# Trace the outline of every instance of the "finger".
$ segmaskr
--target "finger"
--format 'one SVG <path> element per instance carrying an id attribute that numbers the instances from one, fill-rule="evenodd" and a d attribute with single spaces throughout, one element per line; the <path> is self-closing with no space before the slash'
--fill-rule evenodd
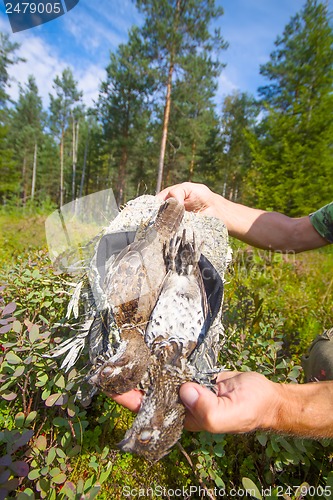
<path id="1" fill-rule="evenodd" d="M 229 370 L 220 372 L 219 373 L 216 379 L 216 383 L 224 381 L 234 377 L 240 374 L 241 372 L 234 370 L 230 371 Z"/>
<path id="2" fill-rule="evenodd" d="M 235 379 L 241 375 L 241 373 L 237 371 L 228 371 L 224 372 L 220 372 L 217 377 L 216 380 L 216 390 L 217 388 L 216 394 L 219 396 L 227 395 L 230 391 L 233 391 L 234 383 Z"/>
<path id="3" fill-rule="evenodd" d="M 228 432 L 226 425 L 224 412 L 225 408 L 225 403 L 223 399 L 216 396 L 213 392 L 206 388 L 194 383 L 186 383 L 181 386 L 180 392 L 180 396 L 184 405 L 188 409 L 188 413 L 186 417 L 185 424 L 186 428 L 193 431 L 204 430 L 215 433 L 220 432 Z"/>
<path id="4" fill-rule="evenodd" d="M 134 412 L 138 412 L 140 408 L 142 400 L 143 394 L 142 392 L 136 389 L 135 389 L 123 394 L 109 393 L 106 392 L 106 394 L 119 404 L 125 407 Z"/>
<path id="5" fill-rule="evenodd" d="M 157 197 L 161 199 L 166 200 L 171 197 L 175 198 L 180 204 L 184 205 L 184 202 L 187 196 L 187 192 L 186 191 L 182 186 L 183 185 L 179 184 L 174 186 L 166 188 L 156 195 Z"/>

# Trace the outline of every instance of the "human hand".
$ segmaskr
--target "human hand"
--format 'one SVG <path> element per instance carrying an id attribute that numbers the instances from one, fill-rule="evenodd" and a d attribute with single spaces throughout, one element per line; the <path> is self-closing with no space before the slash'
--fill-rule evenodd
<path id="1" fill-rule="evenodd" d="M 182 385 L 180 389 L 180 397 L 187 410 L 185 422 L 185 429 L 192 431 L 205 430 L 212 433 L 240 433 L 249 432 L 259 428 L 264 429 L 274 428 L 275 422 L 278 415 L 279 393 L 279 384 L 270 381 L 262 375 L 254 372 L 221 372 L 217 378 L 217 392 L 215 393 L 206 388 L 195 383 L 187 383 Z"/>
<path id="2" fill-rule="evenodd" d="M 119 404 L 123 406 L 136 413 L 139 411 L 141 405 L 143 394 L 140 390 L 136 389 L 127 392 L 123 394 L 120 394 L 105 392 L 106 394 Z"/>
<path id="3" fill-rule="evenodd" d="M 165 200 L 171 197 L 176 198 L 178 202 L 182 204 L 187 211 L 199 212 L 205 215 L 216 216 L 216 203 L 218 195 L 212 192 L 208 187 L 203 184 L 199 184 L 188 182 L 184 182 L 184 183 L 171 186 L 161 191 L 157 196 L 159 198 Z"/>
<path id="4" fill-rule="evenodd" d="M 253 431 L 258 428 L 267 429 L 274 427 L 279 401 L 279 385 L 270 381 L 262 375 L 254 372 L 222 372 L 217 376 L 216 393 L 198 384 L 190 382 L 183 384 L 180 389 L 180 397 L 186 409 L 185 428 L 191 431 L 205 430 L 212 433 L 241 433 Z M 120 404 L 134 412 L 138 412 L 141 404 L 143 395 L 141 391 L 135 389 L 124 394 L 106 394 Z"/>

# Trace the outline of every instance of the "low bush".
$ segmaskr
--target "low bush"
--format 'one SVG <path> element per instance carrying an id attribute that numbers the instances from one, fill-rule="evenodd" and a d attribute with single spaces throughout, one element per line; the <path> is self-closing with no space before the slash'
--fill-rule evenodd
<path id="1" fill-rule="evenodd" d="M 180 448 L 175 447 L 169 455 L 156 464 L 150 464 L 141 458 L 119 452 L 116 445 L 133 420 L 133 415 L 100 393 L 86 410 L 76 402 L 77 372 L 73 369 L 67 374 L 60 372 L 57 361 L 43 356 L 69 332 L 64 325 L 64 316 L 71 291 L 71 277 L 59 276 L 53 272 L 45 252 L 39 251 L 23 257 L 2 274 L 0 314 L 0 458 L 0 498 L 35 499 L 132 498 L 172 498 L 180 495 L 184 498 L 260 498 L 271 499 L 332 498 L 333 486 L 332 462 L 333 456 L 332 441 L 319 442 L 259 432 L 240 436 L 183 433 Z M 332 269 L 330 252 L 312 252 L 291 261 L 281 257 L 269 259 L 260 252 L 250 255 L 246 247 L 240 246 L 236 249 L 234 262 L 227 277 L 224 320 L 225 338 L 220 355 L 222 364 L 231 369 L 260 371 L 274 381 L 286 383 L 302 383 L 302 372 L 299 359 L 314 334 L 305 329 L 306 315 L 311 317 L 316 331 L 333 323 L 332 311 L 325 308 L 332 297 L 331 283 Z"/>

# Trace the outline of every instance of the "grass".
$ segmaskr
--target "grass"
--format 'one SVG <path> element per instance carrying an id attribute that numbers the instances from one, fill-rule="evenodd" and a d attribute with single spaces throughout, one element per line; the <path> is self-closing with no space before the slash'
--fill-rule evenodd
<path id="1" fill-rule="evenodd" d="M 253 249 L 237 243 L 234 252 L 233 263 L 227 276 L 229 283 L 226 287 L 225 302 L 226 312 L 229 304 L 237 300 L 237 307 L 243 310 L 243 316 L 238 310 L 238 319 L 246 325 L 246 303 L 252 302 L 252 308 L 260 301 L 261 307 L 259 313 L 264 314 L 267 318 L 277 316 L 282 317 L 282 327 L 285 339 L 285 344 L 289 346 L 291 354 L 296 354 L 304 350 L 315 336 L 333 325 L 333 247 L 329 246 L 318 250 L 305 252 L 301 254 L 290 254 L 286 256 L 279 254 L 271 254 L 262 250 Z M 258 321 L 253 326 L 254 330 L 257 326 Z"/>
<path id="2" fill-rule="evenodd" d="M 30 210 L 17 209 L 6 212 L 4 210 L 0 211 L 0 263 L 7 267 L 19 260 L 22 256 L 35 251 L 38 249 L 46 247 L 46 241 L 44 225 L 47 213 Z"/>

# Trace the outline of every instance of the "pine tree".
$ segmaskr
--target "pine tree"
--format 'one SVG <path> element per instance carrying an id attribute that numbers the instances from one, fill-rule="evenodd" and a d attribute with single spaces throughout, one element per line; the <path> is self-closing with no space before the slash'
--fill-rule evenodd
<path id="1" fill-rule="evenodd" d="M 8 67 L 17 63 L 24 60 L 16 55 L 16 51 L 18 50 L 20 46 L 18 43 L 14 43 L 10 42 L 9 35 L 4 33 L 0 32 L 0 110 L 6 107 L 7 102 L 9 98 L 7 88 L 9 85 L 10 79 L 8 71 Z"/>
<path id="2" fill-rule="evenodd" d="M 255 202 L 263 208 L 274 208 L 295 215 L 307 213 L 332 199 L 331 188 L 331 180 L 333 172 L 332 139 L 333 131 L 333 34 L 327 6 L 315 0 L 308 0 L 301 12 L 294 16 L 286 27 L 282 36 L 275 41 L 276 49 L 271 55 L 270 61 L 261 67 L 261 74 L 270 80 L 269 84 L 259 89 L 266 108 L 266 113 L 259 138 L 251 140 L 255 168 L 248 179 L 249 192 Z"/>
<path id="3" fill-rule="evenodd" d="M 8 197 L 19 194 L 19 173 L 16 168 L 13 158 L 13 152 L 8 143 L 8 134 L 9 130 L 7 106 L 9 101 L 8 88 L 10 83 L 10 79 L 8 71 L 9 67 L 23 60 L 15 54 L 19 48 L 19 44 L 10 42 L 9 35 L 0 32 L 0 176 L 1 180 L 0 195 L 1 202 L 4 203 Z"/>
<path id="4" fill-rule="evenodd" d="M 222 150 L 222 154 L 220 158 L 220 175 L 223 180 L 223 190 L 222 194 L 235 201 L 242 195 L 243 184 L 243 180 L 246 176 L 251 166 L 252 157 L 248 139 L 248 133 L 254 132 L 259 112 L 259 108 L 258 104 L 253 97 L 245 93 L 235 92 L 224 99 L 222 110 L 221 123 L 221 132 L 220 137 Z"/>
<path id="5" fill-rule="evenodd" d="M 203 51 L 199 54 L 188 55 L 183 64 L 183 77 L 175 82 L 172 95 L 171 110 L 167 152 L 165 164 L 165 178 L 167 185 L 182 180 L 194 181 L 197 177 L 202 153 L 211 131 L 216 125 L 215 103 L 213 99 L 217 88 L 216 78 L 220 71 L 222 65 L 212 61 L 208 52 Z"/>
<path id="6" fill-rule="evenodd" d="M 114 186 L 117 201 L 120 205 L 126 197 L 125 186 L 129 187 L 129 167 L 138 161 L 138 145 L 142 137 L 147 140 L 146 129 L 150 115 L 149 104 L 149 98 L 152 93 L 154 86 L 153 72 L 148 69 L 147 60 L 144 56 L 143 44 L 138 32 L 135 27 L 130 33 L 128 43 L 120 45 L 116 53 L 110 55 L 110 62 L 107 68 L 107 80 L 102 82 L 99 99 L 99 112 L 110 159 L 113 166 L 112 185 Z"/>
<path id="7" fill-rule="evenodd" d="M 203 51 L 218 54 L 220 50 L 228 47 L 217 28 L 212 34 L 209 30 L 211 22 L 219 18 L 223 13 L 223 9 L 215 7 L 214 0 L 154 0 L 137 0 L 136 4 L 139 10 L 146 16 L 144 25 L 141 30 L 143 37 L 147 41 L 148 53 L 152 66 L 159 71 L 159 80 L 162 84 L 164 106 L 158 171 L 156 192 L 162 188 L 164 163 L 170 117 L 172 90 L 176 80 L 180 79 L 189 56 L 198 55 Z"/>
<path id="8" fill-rule="evenodd" d="M 15 105 L 11 114 L 10 126 L 8 139 L 13 149 L 18 170 L 21 171 L 21 197 L 24 205 L 29 195 L 33 200 L 36 190 L 37 164 L 38 149 L 43 141 L 43 130 L 45 126 L 46 118 L 46 114 L 43 110 L 42 100 L 38 93 L 36 82 L 33 76 L 29 76 L 26 86 L 19 85 L 19 97 L 18 101 Z"/>
<path id="9" fill-rule="evenodd" d="M 80 112 L 80 102 L 82 98 L 82 92 L 77 90 L 77 82 L 75 82 L 72 72 L 68 67 L 62 72 L 61 79 L 58 75 L 54 80 L 54 86 L 56 97 L 50 94 L 51 128 L 53 132 L 59 137 L 60 157 L 60 195 L 59 202 L 61 207 L 64 203 L 65 191 L 64 165 L 65 133 L 70 129 L 72 140 L 71 150 L 73 151 L 74 144 L 73 123 Z"/>

